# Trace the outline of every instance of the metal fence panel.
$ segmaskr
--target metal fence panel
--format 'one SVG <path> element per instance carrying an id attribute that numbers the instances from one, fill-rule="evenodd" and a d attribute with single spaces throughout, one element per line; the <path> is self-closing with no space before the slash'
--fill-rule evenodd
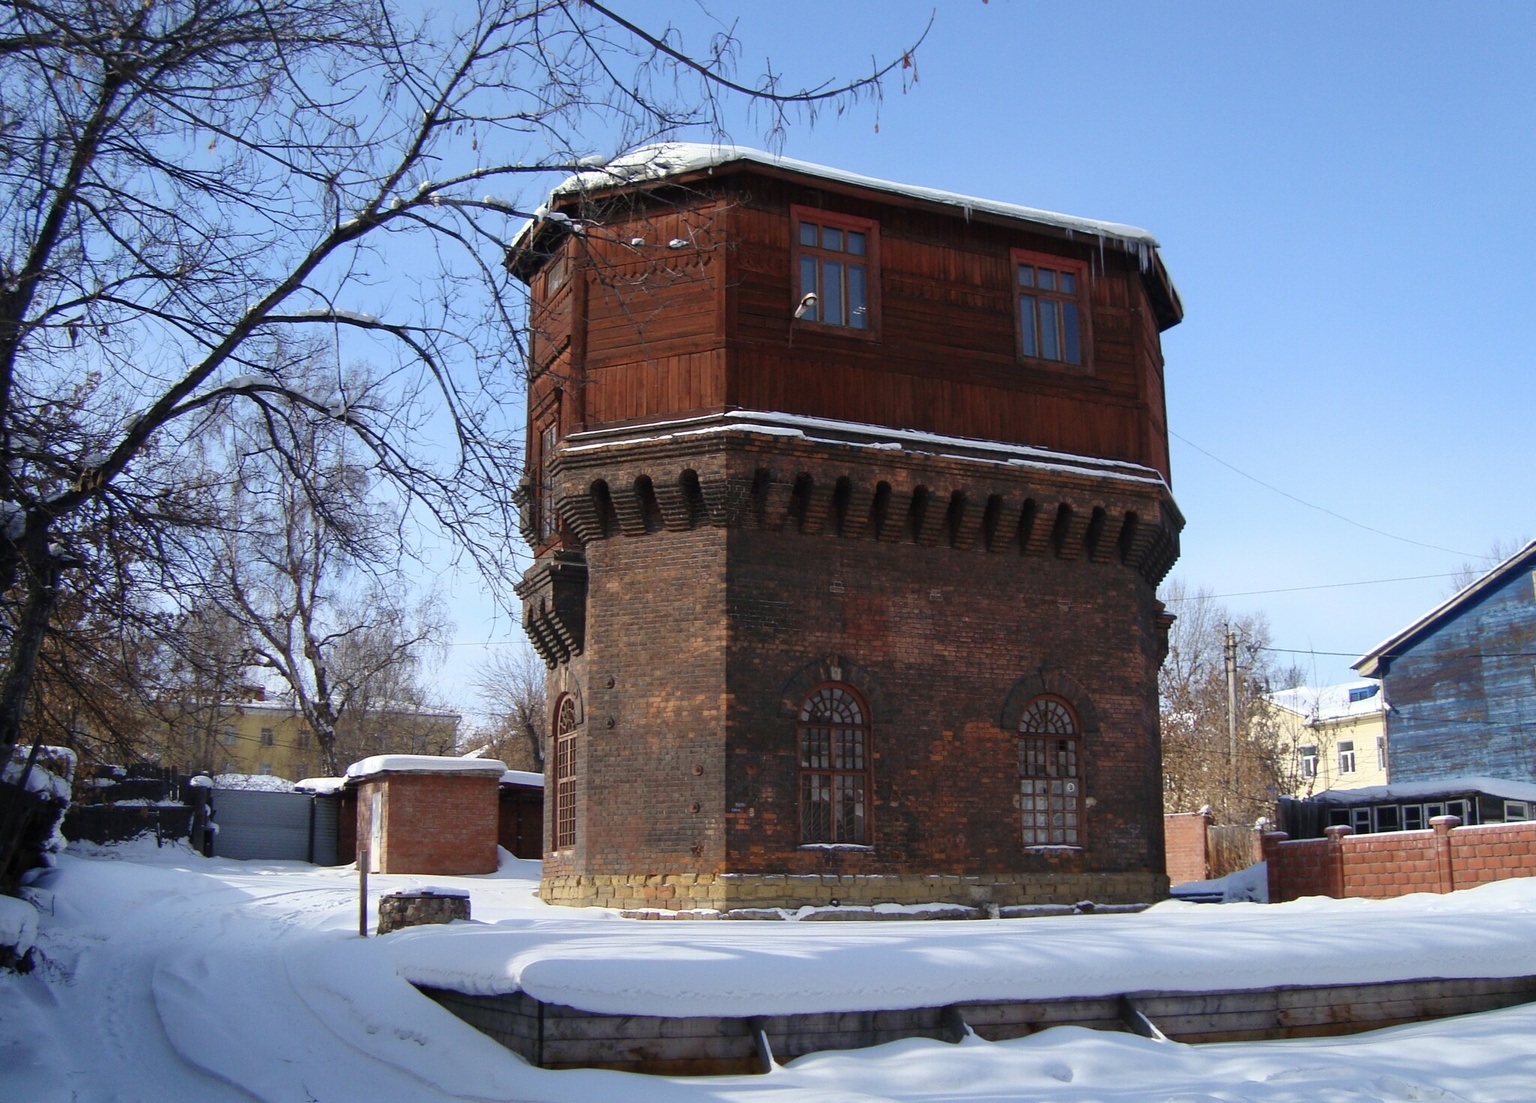
<path id="1" fill-rule="evenodd" d="M 310 860 L 317 865 L 339 865 L 338 848 L 338 831 L 341 800 L 340 795 L 315 795 L 313 804 L 312 855 Z"/>
<path id="2" fill-rule="evenodd" d="M 216 857 L 247 859 L 311 860 L 310 834 L 312 797 L 304 793 L 255 791 L 214 788 L 210 800 L 218 830 L 212 841 L 212 855 Z"/>

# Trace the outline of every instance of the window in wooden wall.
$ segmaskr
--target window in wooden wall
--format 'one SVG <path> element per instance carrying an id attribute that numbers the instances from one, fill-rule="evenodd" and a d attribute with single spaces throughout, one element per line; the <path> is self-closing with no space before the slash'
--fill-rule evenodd
<path id="1" fill-rule="evenodd" d="M 1019 763 L 1021 787 L 1022 840 L 1025 846 L 1079 845 L 1081 840 L 1081 783 L 1078 726 L 1070 707 L 1058 697 L 1042 696 L 1028 703 L 1020 720 Z"/>
<path id="2" fill-rule="evenodd" d="M 558 425 L 552 420 L 543 426 L 540 432 L 540 455 L 538 461 L 538 501 L 536 506 L 538 517 L 537 531 L 539 544 L 549 543 L 556 535 L 557 517 L 554 501 L 554 486 L 552 466 L 558 444 Z"/>
<path id="3" fill-rule="evenodd" d="M 814 293 L 818 299 L 801 313 L 799 321 L 844 329 L 873 336 L 877 328 L 878 254 L 878 224 L 871 220 L 833 214 L 813 209 L 796 207 L 792 209 L 794 228 L 795 305 L 799 305 L 807 294 Z"/>
<path id="4" fill-rule="evenodd" d="M 566 695 L 559 701 L 556 712 L 555 737 L 555 765 L 554 849 L 561 850 L 574 847 L 576 839 L 576 777 L 575 742 L 578 730 L 574 697 Z"/>
<path id="5" fill-rule="evenodd" d="M 1356 757 L 1354 741 L 1340 741 L 1338 748 L 1338 766 L 1340 774 L 1354 773 L 1356 769 Z"/>
<path id="6" fill-rule="evenodd" d="M 570 269 L 570 262 L 563 244 L 552 256 L 545 266 L 543 273 L 544 298 L 549 300 L 568 280 Z"/>
<path id="7" fill-rule="evenodd" d="M 870 839 L 868 805 L 870 786 L 869 723 L 865 709 L 852 688 L 840 683 L 828 683 L 813 690 L 800 706 L 798 729 L 801 844 L 841 844 L 868 845 Z"/>
<path id="8" fill-rule="evenodd" d="M 273 728 L 269 727 L 261 727 L 259 735 L 259 741 L 261 746 L 273 746 L 275 743 L 275 733 Z"/>
<path id="9" fill-rule="evenodd" d="M 1015 250 L 1014 255 L 1020 355 L 1027 358 L 1081 366 L 1087 363 L 1086 265 L 1068 259 Z"/>

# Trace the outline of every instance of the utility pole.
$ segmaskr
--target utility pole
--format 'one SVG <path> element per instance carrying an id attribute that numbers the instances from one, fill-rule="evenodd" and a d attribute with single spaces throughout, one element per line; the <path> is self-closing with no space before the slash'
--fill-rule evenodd
<path id="1" fill-rule="evenodd" d="M 1224 651 L 1227 697 L 1227 710 L 1229 745 L 1229 767 L 1231 791 L 1235 794 L 1238 786 L 1236 698 L 1237 682 L 1237 651 L 1236 636 L 1229 624 L 1225 626 Z"/>

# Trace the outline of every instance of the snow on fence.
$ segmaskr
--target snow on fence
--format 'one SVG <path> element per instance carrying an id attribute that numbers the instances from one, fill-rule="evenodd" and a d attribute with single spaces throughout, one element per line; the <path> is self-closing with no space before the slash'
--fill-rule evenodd
<path id="1" fill-rule="evenodd" d="M 1270 902 L 1279 902 L 1310 896 L 1389 898 L 1415 892 L 1447 893 L 1513 877 L 1536 876 L 1536 821 L 1463 827 L 1455 816 L 1433 818 L 1431 830 L 1354 835 L 1349 825 L 1327 827 L 1324 839 L 1291 840 L 1281 831 L 1263 835 L 1263 856 L 1268 868 Z"/>

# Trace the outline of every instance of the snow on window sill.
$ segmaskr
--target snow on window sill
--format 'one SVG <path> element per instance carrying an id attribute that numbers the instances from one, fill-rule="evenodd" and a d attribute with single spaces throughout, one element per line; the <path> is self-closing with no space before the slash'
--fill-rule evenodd
<path id="1" fill-rule="evenodd" d="M 1024 849 L 1031 852 L 1040 851 L 1080 851 L 1084 848 L 1080 845 L 1070 844 L 1040 844 L 1038 845 L 1027 845 Z"/>
<path id="2" fill-rule="evenodd" d="M 858 851 L 867 852 L 873 851 L 874 847 L 863 844 L 837 843 L 808 843 L 799 845 L 799 849 L 804 850 Z"/>

